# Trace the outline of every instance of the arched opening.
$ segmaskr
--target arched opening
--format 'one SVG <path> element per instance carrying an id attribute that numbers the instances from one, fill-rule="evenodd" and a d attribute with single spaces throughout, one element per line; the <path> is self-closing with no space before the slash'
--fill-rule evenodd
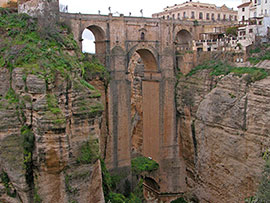
<path id="1" fill-rule="evenodd" d="M 85 53 L 95 54 L 96 53 L 95 38 L 94 34 L 88 29 L 87 28 L 83 31 L 82 36 L 82 52 Z"/>
<path id="2" fill-rule="evenodd" d="M 105 62 L 106 45 L 105 42 L 105 34 L 103 30 L 100 27 L 93 25 L 84 29 L 84 30 L 82 33 L 82 52 L 86 53 L 95 54 L 96 58 L 98 58 L 100 62 L 104 64 Z"/>
<path id="3" fill-rule="evenodd" d="M 159 108 L 160 104 L 159 97 L 160 84 L 158 80 L 159 76 L 157 63 L 155 57 L 152 52 L 147 49 L 138 49 L 133 54 L 131 58 L 130 58 L 128 70 L 129 74 L 129 80 L 131 84 L 131 135 L 132 137 L 131 142 L 132 156 L 135 156 L 139 154 L 147 157 L 151 157 L 158 162 L 159 156 L 159 132 L 160 134 L 159 125 Z"/>
<path id="4" fill-rule="evenodd" d="M 176 36 L 175 42 L 177 47 L 177 49 L 183 50 L 187 50 L 191 49 L 192 43 L 192 37 L 191 33 L 186 30 L 182 30 L 178 32 Z"/>

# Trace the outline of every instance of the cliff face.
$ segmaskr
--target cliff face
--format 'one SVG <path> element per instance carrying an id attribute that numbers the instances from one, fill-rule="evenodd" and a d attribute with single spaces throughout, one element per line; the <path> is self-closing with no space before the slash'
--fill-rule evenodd
<path id="1" fill-rule="evenodd" d="M 270 105 L 268 101 L 270 95 L 269 84 L 269 78 L 264 79 L 250 84 L 246 74 L 241 77 L 230 74 L 224 77 L 210 76 L 209 70 L 203 70 L 189 77 L 180 79 L 177 88 L 177 104 L 179 123 L 178 121 L 179 134 L 182 145 L 182 154 L 185 159 L 187 172 L 187 184 L 201 202 L 234 202 L 244 202 L 244 198 L 254 195 L 257 189 L 264 163 L 262 156 L 265 151 L 269 148 L 270 141 L 269 134 L 269 121 Z"/>
<path id="2" fill-rule="evenodd" d="M 45 202 L 66 202 L 76 200 L 82 200 L 88 203 L 91 198 L 96 198 L 96 202 L 103 202 L 103 197 L 100 163 L 96 161 L 96 157 L 89 161 L 84 158 L 84 150 L 88 149 L 85 145 L 96 142 L 96 145 L 88 145 L 92 148 L 96 148 L 97 151 L 92 153 L 98 153 L 102 107 L 97 91 L 86 88 L 77 81 L 68 81 L 61 77 L 57 78 L 56 83 L 52 84 L 47 84 L 47 91 L 45 80 L 40 78 L 35 75 L 30 74 L 23 78 L 23 68 L 17 68 L 10 72 L 6 69 L 1 69 L 1 79 L 0 83 L 1 95 L 6 95 L 13 89 L 14 98 L 5 96 L 1 98 L 0 145 L 0 170 L 8 175 L 10 181 L 8 184 L 11 190 L 16 190 L 15 198 L 24 202 L 31 202 L 31 199 L 40 197 Z M 25 145 L 33 143 L 33 151 L 28 158 L 32 158 L 30 167 L 27 164 L 27 160 L 25 152 Z M 33 140 L 25 139 L 22 129 L 25 125 L 33 134 Z M 8 190 L 2 182 L 2 201 L 9 201 L 7 197 Z M 97 195 L 91 196 L 88 195 L 94 193 Z M 16 101 L 12 100 L 16 97 Z"/>
<path id="3" fill-rule="evenodd" d="M 90 66 L 94 67 L 98 64 L 90 63 L 82 54 L 66 28 L 58 26 L 48 32 L 39 33 L 35 20 L 26 15 L 19 15 L 0 8 L 0 31 L 1 35 L 0 44 L 0 202 L 104 202 L 102 183 L 101 166 L 99 160 L 101 142 L 102 118 L 104 107 L 101 97 L 104 93 L 96 89 L 91 83 L 104 88 L 104 83 L 98 80 L 92 81 L 91 75 L 94 71 L 86 67 Z"/>

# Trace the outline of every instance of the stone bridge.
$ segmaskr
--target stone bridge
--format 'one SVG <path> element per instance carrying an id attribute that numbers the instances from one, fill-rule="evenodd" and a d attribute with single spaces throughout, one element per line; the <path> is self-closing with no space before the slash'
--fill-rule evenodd
<path id="1" fill-rule="evenodd" d="M 140 153 L 147 157 L 151 157 L 159 163 L 160 168 L 155 177 L 150 177 L 156 182 L 159 187 L 159 194 L 179 194 L 186 190 L 186 170 L 185 164 L 181 157 L 180 150 L 180 139 L 176 123 L 175 85 L 176 81 L 175 77 L 176 57 L 175 53 L 178 51 L 186 51 L 191 49 L 192 40 L 200 39 L 198 34 L 212 31 L 214 27 L 222 26 L 224 25 L 202 24 L 198 25 L 190 21 L 168 20 L 137 17 L 125 17 L 121 14 L 119 17 L 99 15 L 72 14 L 60 13 L 61 19 L 69 23 L 73 32 L 75 38 L 81 46 L 82 32 L 87 28 L 95 35 L 96 55 L 111 73 L 111 79 L 108 90 L 109 144 L 108 142 L 106 161 L 110 169 L 115 170 L 129 170 L 131 163 L 131 157 L 138 153 Z M 131 78 L 137 78 L 141 84 L 134 89 L 134 82 Z M 136 63 L 135 68 L 139 73 L 134 76 L 134 69 L 131 68 Z M 142 69 L 140 69 L 140 60 Z"/>

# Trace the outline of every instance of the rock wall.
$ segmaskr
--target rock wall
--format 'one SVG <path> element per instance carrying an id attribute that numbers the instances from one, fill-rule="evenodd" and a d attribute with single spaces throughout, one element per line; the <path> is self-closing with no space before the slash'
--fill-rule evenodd
<path id="1" fill-rule="evenodd" d="M 103 106 L 100 100 L 101 93 L 94 89 L 89 89 L 84 86 L 76 79 L 72 80 L 64 78 L 60 75 L 56 75 L 55 82 L 48 81 L 34 74 L 26 74 L 23 68 L 16 68 L 10 72 L 9 70 L 2 68 L 0 76 L 0 93 L 1 97 L 0 104 L 1 109 L 0 114 L 1 119 L 0 124 L 0 172 L 1 176 L 0 183 L 0 202 L 31 202 L 39 200 L 43 202 L 92 202 L 93 198 L 97 202 L 104 202 L 100 162 L 95 157 L 90 161 L 85 161 L 81 157 L 83 152 L 82 147 L 89 143 L 96 143 L 97 146 L 89 145 L 97 149 L 100 141 Z M 26 153 L 26 146 L 31 144 L 29 138 L 25 139 L 24 134 L 22 130 L 25 126 L 34 136 L 32 153 Z M 9 178 L 2 178 L 5 176 Z"/>
<path id="2" fill-rule="evenodd" d="M 259 183 L 261 173 L 264 163 L 261 155 L 270 147 L 269 128 L 269 120 L 270 106 L 268 101 L 270 93 L 268 86 L 270 81 L 269 78 L 249 84 L 246 75 L 241 77 L 230 75 L 221 78 L 210 76 L 209 71 L 205 70 L 187 78 L 183 77 L 179 80 L 177 88 L 177 97 L 178 123 L 179 135 L 181 139 L 181 152 L 186 164 L 187 177 L 186 181 L 190 192 L 192 194 L 202 202 L 244 202 L 244 199 L 255 194 Z"/>

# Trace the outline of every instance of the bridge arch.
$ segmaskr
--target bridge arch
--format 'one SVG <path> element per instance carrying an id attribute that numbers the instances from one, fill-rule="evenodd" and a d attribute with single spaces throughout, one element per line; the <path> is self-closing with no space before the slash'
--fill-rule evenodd
<path id="1" fill-rule="evenodd" d="M 100 62 L 104 64 L 105 62 L 106 44 L 106 40 L 105 31 L 99 26 L 95 25 L 91 25 L 86 27 L 85 27 L 81 30 L 80 35 L 82 40 L 80 41 L 83 41 L 83 37 L 82 37 L 85 30 L 89 30 L 94 36 L 94 47 L 95 45 L 94 51 L 95 49 L 94 53 L 96 56 L 100 61 Z"/>
<path id="2" fill-rule="evenodd" d="M 139 44 L 133 47 L 128 53 L 128 68 L 129 76 L 131 87 L 131 123 L 132 128 L 131 131 L 131 151 L 133 155 L 140 154 L 147 157 L 152 157 L 154 160 L 159 161 L 160 144 L 160 100 L 160 87 L 161 75 L 159 70 L 158 55 L 157 51 L 153 48 L 149 46 Z"/>
<path id="3" fill-rule="evenodd" d="M 178 31 L 175 37 L 175 42 L 176 46 L 180 48 L 180 50 L 187 50 L 191 48 L 193 37 L 191 33 L 185 29 L 180 29 L 182 30 Z"/>
<path id="4" fill-rule="evenodd" d="M 144 70 L 148 71 L 152 71 L 156 72 L 160 71 L 159 62 L 159 55 L 156 49 L 151 46 L 142 44 L 137 44 L 128 51 L 127 56 L 127 66 L 129 66 L 132 56 L 136 53 L 140 56 L 143 62 L 144 66 Z"/>

